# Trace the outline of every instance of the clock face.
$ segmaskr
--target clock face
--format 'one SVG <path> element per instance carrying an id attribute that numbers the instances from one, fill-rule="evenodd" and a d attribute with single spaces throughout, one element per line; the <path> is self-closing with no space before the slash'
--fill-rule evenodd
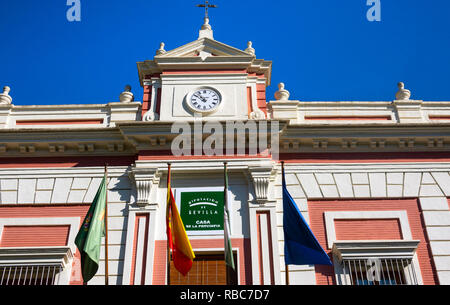
<path id="1" fill-rule="evenodd" d="M 203 112 L 211 112 L 217 109 L 221 102 L 221 97 L 219 93 L 214 90 L 210 89 L 201 89 L 194 92 L 190 97 L 188 101 L 191 107 L 194 111 Z"/>

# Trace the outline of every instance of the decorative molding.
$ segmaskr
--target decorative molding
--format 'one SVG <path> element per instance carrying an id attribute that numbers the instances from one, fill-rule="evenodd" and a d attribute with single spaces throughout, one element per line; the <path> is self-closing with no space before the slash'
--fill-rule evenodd
<path id="1" fill-rule="evenodd" d="M 0 248 L 0 266 L 11 265 L 25 265 L 32 264 L 53 265 L 57 265 L 65 268 L 71 264 L 73 260 L 73 254 L 69 246 L 55 246 L 53 247 L 18 247 Z"/>
<path id="2" fill-rule="evenodd" d="M 399 90 L 398 91 L 396 94 L 396 100 L 409 100 L 411 96 L 411 91 L 406 89 L 405 90 L 405 86 L 403 82 L 399 82 L 398 85 Z"/>
<path id="3" fill-rule="evenodd" d="M 290 92 L 289 91 L 285 89 L 285 84 L 283 83 L 279 83 L 278 86 L 279 90 L 275 92 L 274 96 L 276 100 L 287 101 L 288 101 L 290 96 Z"/>
<path id="4" fill-rule="evenodd" d="M 364 259 L 381 257 L 398 258 L 405 258 L 412 259 L 420 242 L 419 240 L 384 240 L 370 241 L 355 240 L 351 241 L 335 241 L 332 248 L 332 251 L 340 262 L 344 259 Z"/>
<path id="5" fill-rule="evenodd" d="M 22 153 L 34 153 L 36 152 L 36 148 L 35 145 L 19 145 L 19 152 Z"/>
<path id="6" fill-rule="evenodd" d="M 324 213 L 327 241 L 328 246 L 331 248 L 333 244 L 337 241 L 336 235 L 335 224 L 335 219 L 398 219 L 400 224 L 401 229 L 401 233 L 405 241 L 406 240 L 412 240 L 412 236 L 408 219 L 407 211 L 340 211 L 338 212 L 326 212 Z"/>
<path id="7" fill-rule="evenodd" d="M 258 109 L 258 110 L 251 112 L 249 116 L 251 118 L 249 119 L 256 120 L 262 120 L 266 118 L 266 116 L 264 112 Z"/>
<path id="8" fill-rule="evenodd" d="M 274 101 L 270 101 L 267 105 L 267 108 L 272 119 L 279 120 L 291 120 L 294 122 L 298 120 L 298 109 L 300 102 L 291 100 L 278 100 Z"/>
<path id="9" fill-rule="evenodd" d="M 70 247 L 66 246 L 57 246 L 53 247 L 22 247 L 0 248 L 0 266 L 24 266 L 22 267 L 37 265 L 41 265 L 61 267 L 61 272 L 57 272 L 55 284 L 58 285 L 69 285 L 74 257 L 73 253 Z"/>
<path id="10" fill-rule="evenodd" d="M 156 193 L 157 192 L 161 174 L 157 168 L 141 168 L 133 167 L 129 172 L 129 176 L 134 183 L 137 193 L 136 205 L 141 206 L 153 205 L 157 207 L 158 205 L 157 201 L 152 202 L 152 198 L 157 198 Z"/>
<path id="11" fill-rule="evenodd" d="M 0 104 L 11 104 L 12 102 L 12 98 L 9 94 L 10 90 L 10 87 L 6 86 L 3 89 L 3 93 L 0 93 Z"/>
<path id="12" fill-rule="evenodd" d="M 351 148 L 349 149 L 354 149 L 356 148 L 358 143 L 357 140 L 353 139 L 343 139 L 341 143 L 341 147 L 345 149 Z"/>
<path id="13" fill-rule="evenodd" d="M 355 241 L 336 241 L 333 245 L 332 251 L 335 262 L 334 269 L 337 283 L 341 285 L 347 283 L 351 283 L 351 277 L 350 275 L 343 265 L 343 260 L 350 260 L 357 259 L 367 263 L 376 263 L 381 259 L 404 259 L 411 260 L 411 265 L 402 266 L 405 268 L 405 275 L 407 283 L 416 283 L 422 286 L 423 282 L 421 271 L 417 272 L 416 270 L 421 270 L 416 252 L 418 246 L 420 242 L 419 240 L 388 240 L 366 241 L 357 240 Z"/>
<path id="14" fill-rule="evenodd" d="M 252 41 L 248 41 L 247 45 L 247 49 L 246 47 L 245 52 L 250 54 L 251 55 L 255 55 L 255 50 L 252 46 Z"/>
<path id="15" fill-rule="evenodd" d="M 151 109 L 147 111 L 144 115 L 142 119 L 142 121 L 148 122 L 150 121 L 154 121 L 159 119 L 159 115 L 156 113 L 154 113 Z"/>
<path id="16" fill-rule="evenodd" d="M 255 199 L 256 203 L 261 204 L 265 204 L 271 200 L 269 193 L 270 194 L 269 190 L 270 182 L 274 180 L 275 169 L 272 164 L 265 164 L 262 166 L 249 166 L 249 170 L 255 193 Z"/>
<path id="17" fill-rule="evenodd" d="M 123 92 L 120 94 L 119 98 L 120 102 L 125 103 L 129 103 L 134 101 L 134 96 L 132 92 L 131 91 L 131 87 L 130 85 L 126 85 Z"/>
<path id="18" fill-rule="evenodd" d="M 157 55 L 155 56 L 165 54 L 166 52 L 165 48 L 164 50 L 165 44 L 166 43 L 162 42 L 160 44 L 160 48 L 157 50 L 155 54 Z"/>
<path id="19" fill-rule="evenodd" d="M 63 266 L 63 271 L 59 277 L 58 284 L 63 285 L 68 285 L 70 280 L 73 260 L 77 249 L 74 242 L 80 222 L 80 217 L 44 217 L 34 218 L 25 217 L 21 218 L 0 218 L 0 236 L 1 236 L 5 226 L 19 226 L 54 225 L 70 225 L 69 234 L 67 240 L 67 246 L 43 247 L 22 247 L 0 248 L 0 265 L 20 265 L 43 264 L 53 264 Z"/>

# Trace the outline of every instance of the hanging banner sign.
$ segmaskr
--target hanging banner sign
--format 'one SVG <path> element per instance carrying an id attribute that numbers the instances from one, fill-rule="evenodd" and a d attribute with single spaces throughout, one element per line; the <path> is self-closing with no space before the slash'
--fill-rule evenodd
<path id="1" fill-rule="evenodd" d="M 179 200 L 180 215 L 183 221 L 186 231 L 192 235 L 208 235 L 223 234 L 224 210 L 224 191 L 180 191 L 177 193 Z"/>

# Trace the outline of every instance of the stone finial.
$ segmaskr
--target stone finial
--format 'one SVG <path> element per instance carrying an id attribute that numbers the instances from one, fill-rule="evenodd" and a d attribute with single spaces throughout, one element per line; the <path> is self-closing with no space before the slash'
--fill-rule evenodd
<path id="1" fill-rule="evenodd" d="M 11 104 L 12 102 L 12 98 L 10 95 L 9 97 L 10 87 L 6 86 L 3 89 L 3 93 L 0 93 L 0 104 Z"/>
<path id="2" fill-rule="evenodd" d="M 245 52 L 251 54 L 251 55 L 255 55 L 255 50 L 252 46 L 252 42 L 250 41 L 248 41 L 247 45 L 247 49 L 246 47 Z"/>
<path id="3" fill-rule="evenodd" d="M 124 90 L 125 91 L 121 93 L 119 98 L 120 100 L 120 102 L 132 102 L 134 100 L 134 96 L 132 92 L 131 91 L 131 87 L 130 85 L 126 85 Z"/>
<path id="4" fill-rule="evenodd" d="M 207 38 L 214 40 L 213 35 L 213 31 L 211 26 L 209 23 L 209 18 L 205 16 L 204 23 L 199 31 L 199 35 L 198 39 Z"/>
<path id="5" fill-rule="evenodd" d="M 156 55 L 158 55 L 165 54 L 166 52 L 164 48 L 165 46 L 164 42 L 161 42 L 160 44 L 160 48 L 156 51 Z"/>
<path id="6" fill-rule="evenodd" d="M 411 91 L 406 89 L 405 90 L 405 86 L 403 82 L 399 82 L 398 85 L 399 90 L 396 94 L 396 100 L 409 100 L 411 95 Z"/>
<path id="7" fill-rule="evenodd" d="M 276 100 L 288 100 L 290 95 L 289 91 L 285 90 L 285 86 L 284 83 L 279 83 L 278 87 L 279 89 L 274 95 Z"/>

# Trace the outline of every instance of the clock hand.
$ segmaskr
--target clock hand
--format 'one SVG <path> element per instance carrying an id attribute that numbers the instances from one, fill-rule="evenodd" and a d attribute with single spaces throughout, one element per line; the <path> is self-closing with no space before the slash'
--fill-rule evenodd
<path id="1" fill-rule="evenodd" d="M 202 102 L 206 102 L 205 98 L 203 98 L 203 97 L 196 94 L 193 95 L 195 96 L 202 100 Z"/>

